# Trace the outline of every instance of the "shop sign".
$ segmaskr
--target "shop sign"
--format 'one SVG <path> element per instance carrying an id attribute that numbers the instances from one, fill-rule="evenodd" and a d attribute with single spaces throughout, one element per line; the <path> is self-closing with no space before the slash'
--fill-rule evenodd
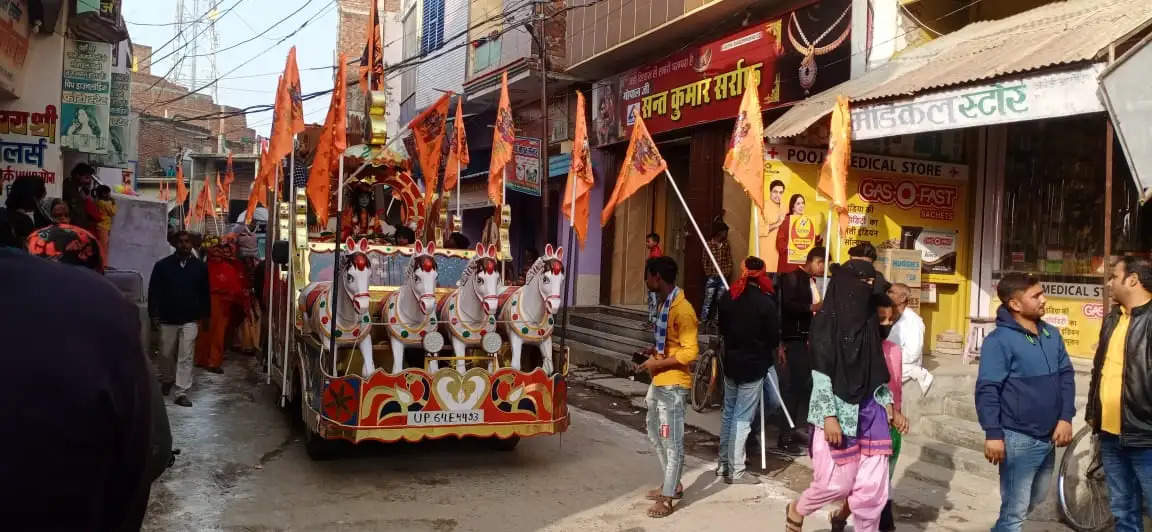
<path id="1" fill-rule="evenodd" d="M 1089 358 L 1094 356 L 1098 343 L 1105 311 L 1103 303 L 1103 285 L 1088 283 L 1067 283 L 1042 281 L 1047 301 L 1043 318 L 1045 322 L 1058 328 L 1069 354 L 1074 357 Z M 1000 305 L 999 300 L 993 300 L 989 307 L 990 315 L 994 315 Z"/>
<path id="2" fill-rule="evenodd" d="M 969 225 L 965 215 L 968 191 L 967 166 L 920 160 L 853 153 L 847 182 L 849 215 L 840 257 L 832 260 L 846 260 L 847 249 L 859 242 L 869 242 L 878 248 L 918 249 L 922 252 L 922 271 L 927 282 L 959 283 L 964 281 L 956 267 L 961 261 Z M 818 233 L 825 234 L 830 204 L 817 191 L 819 171 L 827 150 L 768 144 L 766 148 L 765 195 L 771 182 L 778 180 L 785 184 L 781 209 L 786 210 L 795 194 L 804 198 L 805 218 L 811 218 Z"/>
<path id="3" fill-rule="evenodd" d="M 1106 105 L 1137 189 L 1143 193 L 1152 187 L 1152 128 L 1147 127 L 1152 121 L 1152 94 L 1148 89 L 1148 72 L 1152 71 L 1152 37 L 1145 37 L 1143 41 L 1132 48 L 1108 67 L 1100 76 L 1100 93 Z"/>
<path id="4" fill-rule="evenodd" d="M 133 148 L 135 141 L 129 117 L 130 112 L 131 86 L 128 59 L 130 52 L 127 41 L 119 44 L 114 51 L 111 79 L 109 122 L 110 142 L 107 161 L 119 165 L 127 165 L 129 161 L 135 158 L 135 152 Z"/>
<path id="5" fill-rule="evenodd" d="M 29 49 L 29 29 L 27 0 L 0 0 L 0 89 L 16 94 L 22 86 L 24 69 Z"/>
<path id="6" fill-rule="evenodd" d="M 760 80 L 761 106 L 768 108 L 802 99 L 848 79 L 850 72 L 851 0 L 834 0 L 820 2 L 757 24 L 722 39 L 676 53 L 655 63 L 636 68 L 597 83 L 592 94 L 594 119 L 593 144 L 598 146 L 623 141 L 632 127 L 632 110 L 640 111 L 651 134 L 736 117 L 747 81 L 753 76 Z"/>
<path id="7" fill-rule="evenodd" d="M 860 140 L 945 130 L 1068 116 L 1105 111 L 1096 94 L 1097 78 L 1104 66 L 1097 64 L 1075 70 L 1050 73 L 945 91 L 938 91 L 891 103 L 857 106 L 852 109 L 852 139 Z"/>
<path id="8" fill-rule="evenodd" d="M 541 140 L 536 138 L 516 137 L 514 147 L 514 155 L 516 167 L 515 175 L 508 175 L 506 185 L 508 189 L 535 196 L 541 196 L 540 161 Z"/>
<path id="9" fill-rule="evenodd" d="M 110 134 L 110 123 L 112 47 L 109 43 L 68 40 L 65 48 L 61 103 L 61 145 L 81 152 L 102 154 L 107 152 Z"/>
<path id="10" fill-rule="evenodd" d="M 1068 283 L 1048 282 L 1042 282 L 1046 297 L 1053 298 L 1080 299 L 1101 302 L 1103 297 L 1103 286 L 1096 284 Z"/>

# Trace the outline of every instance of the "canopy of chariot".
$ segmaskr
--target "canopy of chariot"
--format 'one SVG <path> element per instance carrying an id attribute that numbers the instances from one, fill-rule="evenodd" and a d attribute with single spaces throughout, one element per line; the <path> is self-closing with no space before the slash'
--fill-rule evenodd
<path id="1" fill-rule="evenodd" d="M 482 243 L 468 249 L 448 249 L 445 240 L 460 227 L 459 216 L 450 216 L 439 197 L 430 202 L 413 177 L 407 157 L 383 146 L 356 145 L 344 151 L 344 173 L 332 182 L 331 222 L 325 227 L 312 220 L 304 193 L 295 194 L 294 215 L 281 220 L 292 240 L 290 283 L 295 340 L 311 390 L 305 390 L 313 416 L 304 415 L 312 429 L 326 438 L 393 441 L 452 436 L 494 436 L 504 438 L 563 432 L 568 424 L 564 378 L 568 365 L 566 350 L 554 349 L 552 334 L 558 319 L 564 285 L 564 250 L 547 244 L 544 254 L 528 268 L 522 285 L 507 284 L 501 275 L 507 254 L 496 245 Z M 505 209 L 501 222 L 506 236 L 509 220 Z"/>

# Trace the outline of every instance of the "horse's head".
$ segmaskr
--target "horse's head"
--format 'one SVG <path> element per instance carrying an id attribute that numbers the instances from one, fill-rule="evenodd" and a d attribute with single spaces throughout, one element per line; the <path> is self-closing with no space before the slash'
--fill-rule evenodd
<path id="1" fill-rule="evenodd" d="M 487 250 L 483 244 L 476 244 L 476 255 L 473 261 L 472 285 L 474 294 L 481 303 L 486 314 L 490 316 L 495 314 L 499 305 L 499 296 L 503 287 L 497 261 L 497 251 L 495 245 L 488 245 Z"/>
<path id="2" fill-rule="evenodd" d="M 545 309 L 550 314 L 556 314 L 561 308 L 562 294 L 564 283 L 563 248 L 557 247 L 554 251 L 551 243 L 545 246 L 545 254 L 537 261 L 542 264 L 541 277 L 539 286 L 540 294 L 545 302 Z"/>
<path id="3" fill-rule="evenodd" d="M 352 300 L 355 310 L 359 313 L 369 312 L 370 296 L 369 290 L 371 273 L 371 263 L 368 253 L 368 244 L 366 239 L 362 239 L 357 243 L 351 238 L 347 238 L 345 245 L 346 249 L 341 262 L 345 277 L 343 281 L 345 290 Z"/>
<path id="4" fill-rule="evenodd" d="M 436 306 L 435 292 L 437 287 L 437 281 L 438 277 L 437 264 L 433 256 L 435 249 L 435 244 L 431 241 L 425 249 L 422 242 L 418 240 L 414 244 L 413 248 L 415 252 L 410 263 L 408 285 L 418 300 L 421 313 L 426 316 L 434 310 Z"/>

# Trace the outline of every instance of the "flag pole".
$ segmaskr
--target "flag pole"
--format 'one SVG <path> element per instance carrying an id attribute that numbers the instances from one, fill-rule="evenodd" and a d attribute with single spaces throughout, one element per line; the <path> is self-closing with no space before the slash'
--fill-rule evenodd
<path id="1" fill-rule="evenodd" d="M 759 235 L 759 208 L 753 203 L 752 210 L 752 227 L 754 255 L 759 258 L 761 258 L 761 253 Z"/>
<path id="2" fill-rule="evenodd" d="M 497 224 L 496 231 L 496 235 L 498 244 L 502 249 L 503 243 L 501 236 L 502 214 L 503 207 L 506 203 L 506 193 L 507 189 L 506 178 L 506 164 L 501 170 L 501 203 L 497 206 L 496 217 Z M 506 283 L 507 279 L 506 274 L 506 265 L 507 261 L 511 260 L 511 257 L 504 257 L 501 261 L 501 279 Z"/>
<path id="3" fill-rule="evenodd" d="M 268 335 L 265 347 L 266 351 L 266 384 L 270 384 L 272 363 L 274 300 L 274 289 L 275 283 L 272 282 L 272 275 L 278 273 L 271 258 L 271 248 L 274 240 L 270 238 L 272 231 L 278 229 L 278 224 L 272 224 L 269 216 L 267 217 L 265 231 L 266 238 L 265 249 L 265 261 L 267 294 L 268 304 L 264 318 L 267 324 Z M 278 199 L 279 188 L 274 186 L 272 190 L 271 204 L 266 206 L 266 212 L 271 213 L 277 211 L 276 206 Z M 246 217 L 251 214 L 255 222 L 254 213 L 244 213 Z M 259 164 L 257 164 L 257 175 L 259 172 Z M 265 197 L 267 200 L 267 192 L 265 191 Z M 257 208 L 253 205 L 253 211 Z M 254 186 L 252 192 L 256 191 Z"/>
<path id="4" fill-rule="evenodd" d="M 829 253 L 830 247 L 826 241 L 825 250 L 825 265 L 822 284 L 822 291 L 821 295 L 822 297 L 826 294 L 828 286 L 828 274 L 829 268 L 827 267 L 829 259 Z M 827 229 L 825 235 L 830 235 L 832 228 L 833 209 L 830 207 L 827 222 Z M 837 254 L 837 259 L 840 257 Z"/>
<path id="5" fill-rule="evenodd" d="M 684 198 L 669 171 L 665 168 L 664 172 L 669 182 L 677 196 L 688 218 L 700 239 L 704 249 L 717 272 L 722 274 L 722 270 L 715 256 L 707 244 L 707 240 L 704 236 L 700 228 L 692 215 L 690 210 Z M 725 276 L 721 274 L 720 277 L 725 290 L 731 289 Z"/>
<path id="6" fill-rule="evenodd" d="M 292 319 L 294 314 L 293 301 L 293 254 L 291 248 L 295 230 L 294 225 L 296 215 L 294 181 L 293 176 L 289 174 L 286 200 L 289 208 L 289 233 L 286 237 L 289 244 L 289 258 L 287 266 L 287 284 L 285 290 L 286 303 L 285 308 L 285 333 L 283 341 L 284 346 L 282 372 L 282 382 L 286 387 L 287 371 L 287 361 L 289 354 L 291 337 Z M 295 135 L 293 135 L 293 147 L 290 153 L 290 173 L 294 167 Z M 283 407 L 286 401 L 286 396 L 282 392 L 287 388 L 282 386 L 281 406 Z M 283 186 L 283 178 L 279 178 L 275 185 L 279 187 Z M 277 175 L 281 167 L 280 161 L 277 161 Z"/>
<path id="7" fill-rule="evenodd" d="M 561 326 L 561 338 L 564 347 L 567 347 L 567 334 L 569 318 L 569 291 L 571 279 L 575 273 L 573 270 L 572 265 L 575 261 L 578 269 L 578 263 L 573 258 L 576 251 L 574 243 L 573 245 L 574 236 L 575 200 L 576 198 L 575 187 L 576 176 L 569 174 L 568 180 L 571 186 L 569 210 L 570 210 L 568 218 L 569 223 L 566 244 L 568 249 L 567 262 L 565 266 L 565 283 L 562 304 L 564 311 L 563 320 Z M 563 205 L 561 205 L 561 213 L 563 209 Z"/>
<path id="8" fill-rule="evenodd" d="M 343 204 L 343 186 L 344 158 L 342 153 L 338 162 L 337 216 L 334 257 L 332 287 L 330 294 L 334 295 L 338 293 L 343 275 L 338 275 L 341 246 L 341 213 Z M 335 328 L 337 317 L 337 308 L 340 297 L 330 297 L 331 313 L 329 334 L 330 338 L 329 348 L 332 354 L 332 375 L 337 377 L 337 350 L 335 332 Z"/>

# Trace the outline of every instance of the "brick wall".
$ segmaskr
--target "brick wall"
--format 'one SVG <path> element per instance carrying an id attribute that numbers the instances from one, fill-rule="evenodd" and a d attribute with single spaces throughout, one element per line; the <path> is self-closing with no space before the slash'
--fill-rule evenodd
<path id="1" fill-rule="evenodd" d="M 144 74 L 151 74 L 151 65 L 152 47 L 133 43 L 132 46 L 132 56 L 136 62 L 138 71 Z"/>
<path id="2" fill-rule="evenodd" d="M 337 31 L 337 45 L 350 61 L 359 59 L 364 51 L 369 23 L 371 0 L 339 0 L 339 9 Z M 402 25 L 400 21 L 400 0 L 383 0 L 378 5 L 380 22 L 383 27 L 384 61 L 386 65 L 399 62 L 402 46 Z M 387 86 L 389 101 L 387 113 L 389 120 L 389 132 L 395 133 L 399 119 L 400 81 L 399 76 L 388 79 Z M 363 91 L 358 89 L 348 91 L 349 129 L 358 129 L 362 123 L 365 104 Z M 348 66 L 347 74 L 350 79 L 359 79 L 359 64 Z"/>
<path id="3" fill-rule="evenodd" d="M 182 149 L 188 149 L 197 152 L 206 153 L 215 152 L 216 142 L 210 138 L 210 130 L 153 116 L 141 114 L 139 124 L 139 141 L 138 149 L 140 177 L 155 177 L 164 175 L 157 162 L 157 157 L 173 157 Z"/>
<path id="4" fill-rule="evenodd" d="M 440 56 L 417 66 L 415 101 L 415 108 L 419 110 L 435 102 L 443 94 L 436 89 L 462 93 L 466 70 L 466 46 L 448 52 L 448 49 L 459 45 L 467 40 L 467 29 L 469 25 L 469 13 L 467 0 L 445 0 L 444 46 L 431 53 L 430 57 Z M 454 40 L 448 40 L 455 35 L 461 35 Z"/>
<path id="5" fill-rule="evenodd" d="M 193 94 L 173 103 L 162 103 L 177 97 L 185 95 L 189 92 L 183 87 L 143 72 L 136 72 L 131 74 L 131 104 L 133 110 L 140 113 L 163 118 L 187 118 L 223 112 L 240 110 L 230 106 L 217 106 L 209 95 Z M 192 120 L 185 123 L 207 130 L 213 137 L 222 131 L 230 146 L 234 144 L 245 152 L 250 151 L 257 132 L 247 127 L 247 119 L 245 114 L 222 119 Z M 216 152 L 216 143 L 212 142 L 210 152 Z M 145 135 L 141 130 L 141 144 Z"/>

